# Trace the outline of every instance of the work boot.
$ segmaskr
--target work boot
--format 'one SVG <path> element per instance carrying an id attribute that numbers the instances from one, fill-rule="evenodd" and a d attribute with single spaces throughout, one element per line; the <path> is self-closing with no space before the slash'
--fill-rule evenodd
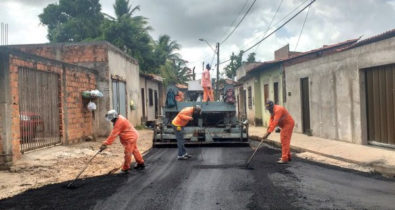
<path id="1" fill-rule="evenodd" d="M 137 164 L 134 168 L 134 169 L 139 170 L 144 170 L 145 168 L 145 164 L 143 163 L 141 164 Z"/>
<path id="2" fill-rule="evenodd" d="M 187 153 L 186 152 L 183 156 L 187 158 L 192 158 L 192 156 Z"/>
<path id="3" fill-rule="evenodd" d="M 289 162 L 287 161 L 280 159 L 282 160 L 277 161 L 278 164 L 287 164 Z"/>
<path id="4" fill-rule="evenodd" d="M 177 156 L 177 160 L 187 160 L 188 158 L 189 157 L 181 156 Z"/>
<path id="5" fill-rule="evenodd" d="M 121 170 L 120 175 L 125 175 L 129 174 L 129 170 Z"/>

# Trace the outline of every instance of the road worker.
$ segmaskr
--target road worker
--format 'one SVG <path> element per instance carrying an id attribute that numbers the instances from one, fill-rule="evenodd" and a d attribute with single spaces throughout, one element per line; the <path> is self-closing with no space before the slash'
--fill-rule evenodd
<path id="1" fill-rule="evenodd" d="M 172 124 L 176 137 L 178 150 L 178 154 L 177 159 L 180 160 L 185 160 L 192 157 L 186 151 L 184 144 L 184 126 L 186 126 L 187 125 L 189 121 L 193 120 L 193 115 L 200 115 L 201 113 L 201 107 L 198 105 L 191 107 L 186 107 L 181 110 L 174 119 L 173 118 Z"/>
<path id="2" fill-rule="evenodd" d="M 286 163 L 291 160 L 290 145 L 291 138 L 294 126 L 294 121 L 290 114 L 288 112 L 284 107 L 277 105 L 275 105 L 272 101 L 268 101 L 265 105 L 267 110 L 269 111 L 271 115 L 269 123 L 269 126 L 266 133 L 263 138 L 267 138 L 274 130 L 278 125 L 281 129 L 280 134 L 282 149 L 282 154 L 281 159 L 276 163 L 282 164 Z"/>
<path id="3" fill-rule="evenodd" d="M 131 155 L 133 154 L 137 164 L 134 168 L 138 170 L 141 170 L 145 168 L 144 161 L 137 147 L 137 140 L 139 136 L 138 132 L 128 120 L 124 117 L 120 115 L 114 110 L 110 110 L 105 116 L 106 120 L 112 122 L 114 127 L 109 137 L 103 143 L 100 148 L 102 150 L 106 149 L 109 144 L 110 146 L 119 135 L 121 144 L 124 146 L 124 162 L 121 169 L 122 173 L 126 174 L 130 170 L 131 164 Z"/>
<path id="4" fill-rule="evenodd" d="M 213 93 L 211 80 L 210 71 L 211 68 L 209 64 L 207 64 L 205 69 L 202 75 L 201 84 L 201 85 L 203 89 L 203 102 L 207 102 L 207 99 L 209 99 L 209 101 L 214 101 L 214 98 Z"/>

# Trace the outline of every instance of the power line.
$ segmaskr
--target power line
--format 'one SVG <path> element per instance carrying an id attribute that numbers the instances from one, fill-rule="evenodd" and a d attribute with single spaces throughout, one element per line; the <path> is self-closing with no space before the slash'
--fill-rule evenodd
<path id="1" fill-rule="evenodd" d="M 273 31 L 267 35 L 259 41 L 245 50 L 242 51 L 245 52 L 246 52 L 250 50 L 265 40 L 279 30 L 293 19 L 308 7 L 316 1 L 317 0 L 312 0 L 311 2 L 300 10 L 290 18 L 278 27 Z M 226 62 L 230 61 L 230 59 L 227 60 L 220 63 L 221 64 L 222 64 Z"/>
<path id="2" fill-rule="evenodd" d="M 239 18 L 246 7 L 248 2 L 250 1 L 248 0 L 246 0 L 242 8 L 239 12 L 238 14 L 231 24 L 231 28 L 233 28 L 235 23 L 238 18 L 239 20 Z M 233 29 L 230 29 L 229 32 L 230 34 L 230 31 Z"/>
<path id="3" fill-rule="evenodd" d="M 281 1 L 275 13 L 272 18 L 270 23 L 265 33 L 263 34 L 266 35 L 268 33 L 275 18 L 283 2 L 283 0 L 281 0 Z M 258 45 L 254 52 L 256 53 L 258 48 L 259 48 L 259 45 Z"/>
<path id="4" fill-rule="evenodd" d="M 308 17 L 308 16 L 311 6 L 309 6 L 309 7 L 306 14 L 302 27 L 300 32 L 295 48 L 295 52 L 296 50 L 298 45 L 303 31 L 306 21 Z"/>
<path id="5" fill-rule="evenodd" d="M 233 29 L 225 38 L 221 43 L 222 44 L 230 37 L 242 22 L 249 12 L 253 6 L 255 4 L 256 0 L 254 0 L 246 12 L 243 16 L 242 18 L 238 23 Z"/>

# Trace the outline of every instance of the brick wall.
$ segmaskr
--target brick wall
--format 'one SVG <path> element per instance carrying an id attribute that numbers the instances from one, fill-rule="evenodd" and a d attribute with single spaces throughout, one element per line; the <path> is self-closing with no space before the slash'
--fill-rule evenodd
<path id="1" fill-rule="evenodd" d="M 19 159 L 21 155 L 20 148 L 20 120 L 19 113 L 18 72 L 20 68 L 28 68 L 32 70 L 51 72 L 59 75 L 59 81 L 60 87 L 53 87 L 55 88 L 59 88 L 59 99 L 60 103 L 59 107 L 60 125 L 59 127 L 61 139 L 63 143 L 75 143 L 86 136 L 94 134 L 92 129 L 93 121 L 92 113 L 86 109 L 86 101 L 83 101 L 81 94 L 83 90 L 95 89 L 96 85 L 96 73 L 92 70 L 39 57 L 12 51 L 9 57 L 10 85 L 10 89 L 12 101 L 12 106 L 11 125 L 12 129 L 11 133 L 12 137 L 12 148 L 13 160 Z"/>
<path id="2" fill-rule="evenodd" d="M 74 143 L 79 141 L 83 137 L 92 135 L 93 131 L 93 127 L 92 123 L 93 119 L 92 114 L 86 107 L 90 100 L 82 99 L 81 92 L 85 90 L 91 90 L 96 88 L 96 80 L 94 75 L 69 68 L 66 68 L 66 100 L 68 116 L 68 127 L 67 134 L 69 139 L 69 143 Z"/>

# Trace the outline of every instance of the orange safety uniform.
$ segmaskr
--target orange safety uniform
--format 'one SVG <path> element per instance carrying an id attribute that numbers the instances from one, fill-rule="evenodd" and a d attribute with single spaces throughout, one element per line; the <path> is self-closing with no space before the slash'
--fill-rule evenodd
<path id="1" fill-rule="evenodd" d="M 206 102 L 209 97 L 210 102 L 211 101 L 214 101 L 214 99 L 212 87 L 210 73 L 208 69 L 205 69 L 203 73 L 201 81 L 201 85 L 203 89 L 203 102 Z"/>
<path id="2" fill-rule="evenodd" d="M 124 146 L 124 163 L 122 167 L 122 170 L 130 170 L 131 158 L 132 153 L 135 159 L 138 164 L 142 164 L 145 162 L 144 161 L 137 147 L 137 140 L 139 136 L 138 132 L 137 131 L 129 121 L 124 117 L 120 115 L 119 115 L 117 120 L 116 121 L 113 129 L 109 137 L 102 143 L 106 145 L 110 145 L 113 143 L 117 136 L 119 136 L 121 144 Z"/>
<path id="3" fill-rule="evenodd" d="M 269 126 L 267 130 L 268 133 L 272 133 L 277 125 L 281 128 L 280 138 L 281 138 L 282 151 L 282 155 L 281 157 L 283 161 L 289 161 L 291 157 L 290 148 L 290 142 L 294 126 L 294 121 L 290 114 L 288 112 L 284 107 L 278 105 L 274 105 L 273 110 L 273 114 L 271 115 L 270 122 Z"/>
<path id="4" fill-rule="evenodd" d="M 173 120 L 172 123 L 175 126 L 179 127 L 183 127 L 188 124 L 189 121 L 193 119 L 192 116 L 193 116 L 194 108 L 192 107 L 187 107 L 183 109 L 182 109 Z"/>

